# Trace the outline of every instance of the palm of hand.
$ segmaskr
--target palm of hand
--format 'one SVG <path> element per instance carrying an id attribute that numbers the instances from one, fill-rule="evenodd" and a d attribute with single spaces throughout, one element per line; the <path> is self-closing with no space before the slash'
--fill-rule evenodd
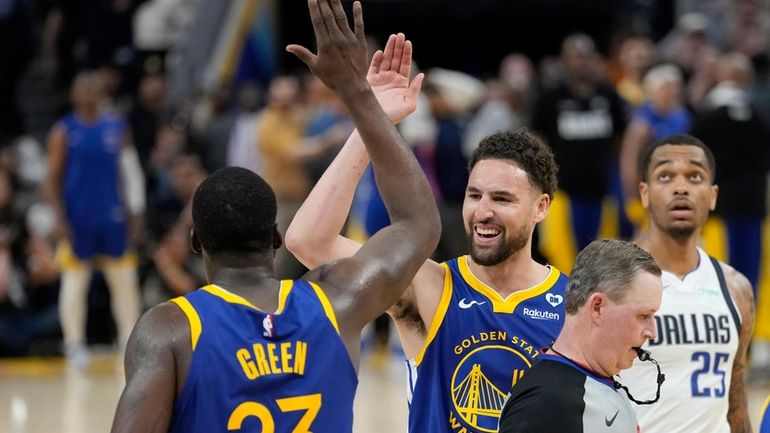
<path id="1" fill-rule="evenodd" d="M 409 92 L 409 78 L 393 70 L 389 70 L 368 74 L 367 79 L 379 103 L 392 122 L 398 123 L 416 110 L 417 103 L 416 98 L 412 97 Z"/>

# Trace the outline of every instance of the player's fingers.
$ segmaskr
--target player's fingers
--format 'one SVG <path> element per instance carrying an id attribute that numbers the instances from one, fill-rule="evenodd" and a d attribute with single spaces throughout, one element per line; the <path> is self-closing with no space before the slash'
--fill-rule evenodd
<path id="1" fill-rule="evenodd" d="M 390 69 L 396 72 L 400 72 L 401 63 L 405 40 L 405 37 L 403 33 L 398 33 L 396 36 L 396 40 L 394 48 L 393 58 L 391 62 Z"/>
<path id="2" fill-rule="evenodd" d="M 361 42 L 365 42 L 365 37 L 363 15 L 362 6 L 360 1 L 354 1 L 353 6 L 354 32 L 356 36 Z"/>
<path id="3" fill-rule="evenodd" d="M 318 4 L 318 0 L 308 0 L 308 8 L 315 35 L 317 45 L 320 46 L 324 44 L 328 41 L 328 31 Z"/>
<path id="4" fill-rule="evenodd" d="M 411 69 L 412 63 L 412 59 L 413 47 L 411 41 L 405 40 L 404 46 L 401 58 L 400 68 L 398 72 L 401 76 L 409 77 Z"/>
<path id="5" fill-rule="evenodd" d="M 337 25 L 335 17 L 328 0 L 317 0 L 319 9 L 324 23 L 330 37 L 331 38 L 339 38 L 344 37 L 340 29 Z"/>
<path id="6" fill-rule="evenodd" d="M 386 71 L 390 70 L 391 63 L 392 63 L 395 46 L 396 39 L 396 35 L 391 34 L 389 37 L 383 52 L 383 60 L 380 66 L 380 71 Z"/>
<path id="7" fill-rule="evenodd" d="M 414 78 L 409 85 L 408 94 L 410 98 L 415 99 L 418 97 L 425 75 L 422 73 L 418 73 Z"/>
<path id="8" fill-rule="evenodd" d="M 383 50 L 377 50 L 373 55 L 368 74 L 373 75 L 379 73 L 380 69 L 380 64 L 383 58 Z"/>
<path id="9" fill-rule="evenodd" d="M 302 46 L 294 44 L 286 46 L 286 50 L 296 56 L 312 70 L 315 65 L 316 56 L 306 48 Z"/>
<path id="10" fill-rule="evenodd" d="M 330 5 L 335 19 L 335 23 L 337 27 L 344 36 L 348 37 L 353 36 L 353 32 L 350 28 L 348 21 L 340 0 L 330 0 Z"/>

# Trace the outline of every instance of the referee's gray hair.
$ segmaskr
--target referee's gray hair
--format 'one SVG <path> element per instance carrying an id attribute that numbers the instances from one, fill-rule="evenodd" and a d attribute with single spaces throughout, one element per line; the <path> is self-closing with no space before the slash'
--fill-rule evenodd
<path id="1" fill-rule="evenodd" d="M 630 287 L 632 281 L 639 271 L 647 272 L 657 276 L 661 276 L 661 269 L 649 253 L 632 243 L 619 240 L 603 239 L 593 241 L 578 254 L 575 265 L 569 279 L 566 295 L 565 307 L 567 314 L 575 314 L 580 307 L 584 305 L 592 293 L 597 292 L 603 293 L 614 302 L 620 301 Z"/>

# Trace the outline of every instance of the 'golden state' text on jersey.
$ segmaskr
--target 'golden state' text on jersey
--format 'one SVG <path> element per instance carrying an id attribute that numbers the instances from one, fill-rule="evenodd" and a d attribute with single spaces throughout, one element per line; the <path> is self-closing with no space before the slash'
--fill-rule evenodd
<path id="1" fill-rule="evenodd" d="M 230 431 L 290 433 L 295 432 L 335 433 L 352 431 L 352 410 L 357 377 L 348 353 L 339 335 L 335 315 L 324 293 L 317 285 L 301 280 L 283 280 L 280 287 L 278 308 L 273 315 L 260 311 L 245 299 L 212 284 L 172 301 L 184 311 L 190 323 L 193 352 L 186 381 L 176 402 L 169 432 L 177 433 Z"/>
<path id="2" fill-rule="evenodd" d="M 444 263 L 445 279 L 442 296 L 422 350 L 415 359 L 407 360 L 409 385 L 409 432 L 414 433 L 455 432 L 459 433 L 496 432 L 498 421 L 509 390 L 533 364 L 539 354 L 539 350 L 552 342 L 561 330 L 565 315 L 564 302 L 567 277 L 551 266 L 548 276 L 538 285 L 512 294 L 505 299 L 473 275 L 468 266 L 469 256 L 463 256 Z"/>

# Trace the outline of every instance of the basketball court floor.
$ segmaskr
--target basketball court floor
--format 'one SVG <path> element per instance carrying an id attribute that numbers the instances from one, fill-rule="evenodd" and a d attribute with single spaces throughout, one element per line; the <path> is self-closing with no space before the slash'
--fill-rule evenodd
<path id="1" fill-rule="evenodd" d="M 104 433 L 109 431 L 117 402 L 124 383 L 122 361 L 116 355 L 109 353 L 96 353 L 91 366 L 87 372 L 79 372 L 68 369 L 61 358 L 0 360 L 0 433 Z M 354 433 L 392 433 L 405 432 L 407 411 L 405 367 L 400 355 L 393 355 L 386 359 L 372 355 L 363 359 L 360 374 L 360 382 L 355 405 Z M 770 391 L 770 385 L 750 386 L 750 411 L 755 432 L 761 407 Z"/>

